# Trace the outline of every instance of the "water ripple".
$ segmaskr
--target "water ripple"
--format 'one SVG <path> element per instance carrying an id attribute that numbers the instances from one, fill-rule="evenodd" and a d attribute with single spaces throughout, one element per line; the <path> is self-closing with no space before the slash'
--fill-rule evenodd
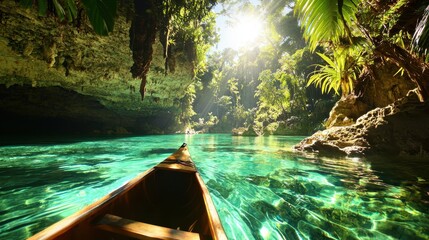
<path id="1" fill-rule="evenodd" d="M 429 184 L 427 175 L 429 162 L 403 162 L 395 159 L 319 158 L 297 154 L 291 151 L 291 146 L 300 141 L 301 137 L 237 137 L 210 134 L 189 136 L 177 135 L 136 137 L 95 141 L 86 141 L 57 145 L 34 145 L 0 147 L 0 239 L 24 239 L 51 224 L 75 212 L 123 184 L 141 172 L 153 166 L 184 142 L 189 144 L 192 156 L 211 194 L 226 232 L 230 239 L 429 239 Z"/>

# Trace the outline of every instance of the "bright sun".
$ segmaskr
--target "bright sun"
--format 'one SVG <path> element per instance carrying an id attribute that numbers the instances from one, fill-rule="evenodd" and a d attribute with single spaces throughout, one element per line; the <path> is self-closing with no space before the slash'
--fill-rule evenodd
<path id="1" fill-rule="evenodd" d="M 252 47 L 258 45 L 262 34 L 263 28 L 263 23 L 258 17 L 250 15 L 239 15 L 236 20 L 232 25 L 228 32 L 228 41 L 231 48 L 238 50 L 242 48 Z"/>

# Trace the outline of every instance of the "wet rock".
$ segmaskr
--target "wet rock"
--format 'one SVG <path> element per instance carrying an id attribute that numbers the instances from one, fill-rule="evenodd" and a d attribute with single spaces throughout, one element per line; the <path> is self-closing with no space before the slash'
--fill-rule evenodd
<path id="1" fill-rule="evenodd" d="M 289 224 L 294 225 L 296 225 L 300 219 L 301 219 L 305 216 L 302 215 L 300 210 L 294 205 L 289 202 L 283 201 L 285 202 L 281 202 L 277 207 L 276 205 L 277 212 L 282 218 L 283 219 L 287 219 Z"/>
<path id="2" fill-rule="evenodd" d="M 243 136 L 244 132 L 248 131 L 247 130 L 247 128 L 243 127 L 239 127 L 241 128 L 233 128 L 232 131 L 232 135 L 235 136 Z"/>
<path id="3" fill-rule="evenodd" d="M 349 156 L 365 156 L 383 154 L 408 157 L 423 157 L 428 156 L 429 150 L 429 111 L 429 102 L 423 103 L 419 102 L 417 96 L 411 92 L 407 97 L 400 99 L 392 104 L 382 108 L 377 108 L 370 111 L 357 119 L 356 123 L 350 126 L 340 127 L 332 127 L 323 131 L 316 132 L 313 136 L 305 139 L 295 146 L 296 150 L 301 151 L 314 152 L 322 155 Z"/>
<path id="4" fill-rule="evenodd" d="M 356 119 L 364 114 L 369 110 L 369 106 L 356 96 L 351 94 L 340 99 L 335 105 L 331 111 L 328 119 L 325 124 L 327 128 L 338 126 L 348 126 L 353 125 Z"/>
<path id="5" fill-rule="evenodd" d="M 285 184 L 282 182 L 273 178 L 269 177 L 253 175 L 250 176 L 246 178 L 246 180 L 255 185 L 268 187 L 272 189 L 279 188 L 277 189 L 282 189 L 286 188 Z"/>
<path id="6" fill-rule="evenodd" d="M 344 208 L 345 209 L 336 208 L 332 208 L 330 205 L 329 207 L 325 207 L 320 209 L 322 213 L 323 216 L 333 222 L 340 224 L 345 227 L 352 228 L 368 228 L 372 227 L 370 219 L 355 212 L 350 209 Z"/>
<path id="7" fill-rule="evenodd" d="M 289 225 L 283 225 L 279 227 L 279 228 L 285 237 L 285 239 L 290 240 L 298 240 L 302 239 L 299 235 L 299 233 L 293 228 Z"/>
<path id="8" fill-rule="evenodd" d="M 424 230 L 422 229 L 410 229 L 408 225 L 406 224 L 398 224 L 398 222 L 392 221 L 381 221 L 377 223 L 376 229 L 381 232 L 389 236 L 391 236 L 397 239 L 407 239 L 420 240 L 427 239 L 427 236 L 423 235 Z"/>
<path id="9" fill-rule="evenodd" d="M 247 177 L 246 180 L 253 184 L 260 186 L 263 186 L 268 187 L 269 185 L 269 178 L 264 176 L 250 175 L 252 176 Z"/>
<path id="10" fill-rule="evenodd" d="M 262 134 L 259 134 L 259 133 L 255 131 L 254 127 L 250 126 L 244 131 L 243 130 L 243 134 L 241 135 L 246 136 L 258 136 Z"/>

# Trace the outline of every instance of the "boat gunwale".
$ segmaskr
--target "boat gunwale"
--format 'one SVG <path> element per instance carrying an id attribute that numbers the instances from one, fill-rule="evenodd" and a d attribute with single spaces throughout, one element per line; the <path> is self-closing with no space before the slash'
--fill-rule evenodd
<path id="1" fill-rule="evenodd" d="M 227 238 L 218 214 L 207 187 L 190 157 L 187 146 L 185 144 L 166 159 L 160 163 L 139 174 L 135 177 L 101 198 L 69 216 L 49 226 L 43 230 L 28 238 L 28 240 L 43 239 L 53 239 L 70 230 L 82 222 L 91 218 L 91 217 L 98 218 L 97 214 L 101 211 L 116 199 L 126 194 L 143 181 L 146 177 L 159 171 L 187 172 L 195 178 L 200 188 L 206 212 L 208 216 L 208 221 L 210 232 L 214 240 L 223 240 Z M 174 156 L 187 156 L 186 161 L 193 163 L 192 167 L 186 166 L 179 167 L 180 163 L 174 163 L 169 165 L 172 167 L 165 167 L 165 161 L 170 159 Z"/>
<path id="2" fill-rule="evenodd" d="M 142 181 L 148 176 L 156 171 L 156 169 L 152 167 L 127 182 L 123 185 L 117 188 L 100 199 L 86 206 L 82 209 L 63 219 L 49 226 L 43 230 L 28 238 L 28 240 L 45 239 L 52 239 L 56 237 L 69 230 L 81 222 L 93 215 L 97 214 L 99 209 L 100 210 L 104 205 L 108 205 L 112 201 L 121 196 L 125 194 L 132 189 Z"/>
<path id="3" fill-rule="evenodd" d="M 203 199 L 208 216 L 209 221 L 209 225 L 213 227 L 209 228 L 214 239 L 223 240 L 227 240 L 227 238 L 220 220 L 218 213 L 212 200 L 209 192 L 208 189 L 198 171 L 194 174 L 200 186 L 202 193 Z"/>

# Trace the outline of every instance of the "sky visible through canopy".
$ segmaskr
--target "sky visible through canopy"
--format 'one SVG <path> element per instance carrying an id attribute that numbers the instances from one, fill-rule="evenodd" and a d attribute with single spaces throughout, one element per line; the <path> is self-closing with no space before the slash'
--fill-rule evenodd
<path id="1" fill-rule="evenodd" d="M 263 34 L 265 30 L 264 21 L 262 14 L 262 11 L 258 11 L 257 7 L 253 13 L 243 11 L 236 6 L 227 8 L 222 4 L 218 4 L 214 10 L 218 15 L 216 22 L 220 39 L 219 43 L 213 49 L 222 51 L 223 49 L 230 48 L 237 50 L 249 48 L 260 45 L 263 41 Z M 259 5 L 257 0 L 248 1 L 255 6 Z"/>

